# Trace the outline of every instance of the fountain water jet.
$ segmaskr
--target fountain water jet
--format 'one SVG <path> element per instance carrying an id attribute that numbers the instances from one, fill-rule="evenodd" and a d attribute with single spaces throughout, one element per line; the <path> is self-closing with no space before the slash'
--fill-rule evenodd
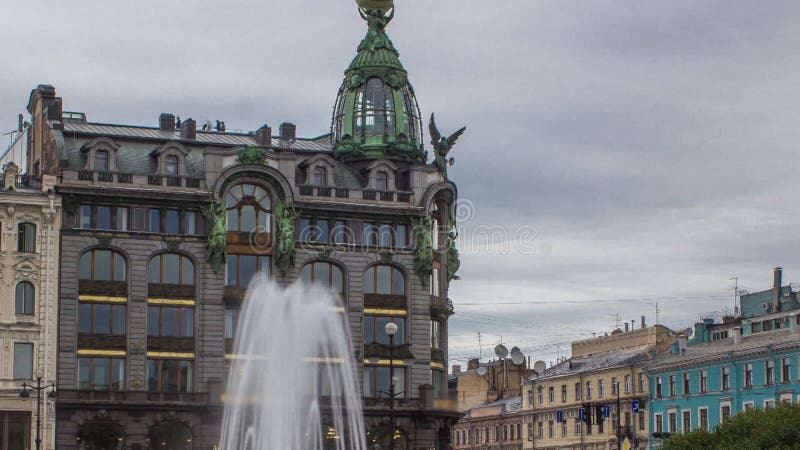
<path id="1" fill-rule="evenodd" d="M 220 450 L 366 450 L 361 397 L 358 388 L 350 334 L 341 301 L 328 290 L 296 283 L 284 290 L 271 282 L 256 280 L 250 286 L 239 319 L 234 358 L 230 368 L 220 446 Z"/>

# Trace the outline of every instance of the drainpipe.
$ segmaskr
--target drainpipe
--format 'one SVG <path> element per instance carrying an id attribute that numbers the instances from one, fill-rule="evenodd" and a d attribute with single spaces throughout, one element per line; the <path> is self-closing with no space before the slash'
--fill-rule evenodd
<path id="1" fill-rule="evenodd" d="M 582 409 L 584 399 L 583 384 L 583 372 L 579 372 L 579 391 L 581 394 L 579 402 L 579 408 Z M 585 434 L 586 432 L 585 427 L 586 423 L 581 420 L 581 431 L 580 435 L 581 441 L 581 449 L 585 448 Z M 586 410 L 583 414 L 587 414 Z M 579 422 L 580 420 L 579 416 L 578 418 Z"/>

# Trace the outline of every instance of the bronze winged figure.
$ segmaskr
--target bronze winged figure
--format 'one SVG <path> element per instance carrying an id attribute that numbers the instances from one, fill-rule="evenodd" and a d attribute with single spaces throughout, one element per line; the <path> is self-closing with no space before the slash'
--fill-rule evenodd
<path id="1" fill-rule="evenodd" d="M 431 137 L 431 143 L 434 149 L 435 157 L 434 165 L 438 167 L 441 171 L 445 180 L 448 180 L 447 171 L 447 165 L 453 165 L 455 161 L 452 157 L 448 160 L 447 156 L 457 141 L 466 131 L 466 127 L 463 127 L 448 137 L 442 136 L 437 127 L 433 113 L 430 120 L 429 129 Z"/>

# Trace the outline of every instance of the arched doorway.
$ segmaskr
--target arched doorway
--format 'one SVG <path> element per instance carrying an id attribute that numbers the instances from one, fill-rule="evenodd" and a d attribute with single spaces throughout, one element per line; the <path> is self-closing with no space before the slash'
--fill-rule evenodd
<path id="1" fill-rule="evenodd" d="M 147 443 L 150 450 L 193 450 L 193 437 L 189 427 L 178 421 L 168 421 L 154 425 L 149 429 Z"/>
<path id="2" fill-rule="evenodd" d="M 392 434 L 389 426 L 383 425 L 374 428 L 367 432 L 367 448 L 370 450 L 386 450 L 390 449 L 390 439 L 394 439 L 394 450 L 408 450 L 409 447 L 407 434 L 396 426 Z"/>
<path id="3" fill-rule="evenodd" d="M 122 450 L 125 446 L 125 441 L 122 426 L 114 422 L 103 420 L 96 420 L 82 425 L 76 438 L 80 450 Z"/>

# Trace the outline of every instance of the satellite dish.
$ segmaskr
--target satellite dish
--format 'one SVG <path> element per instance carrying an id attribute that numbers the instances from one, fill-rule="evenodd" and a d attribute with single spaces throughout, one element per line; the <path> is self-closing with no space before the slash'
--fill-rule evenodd
<path id="1" fill-rule="evenodd" d="M 541 374 L 542 373 L 546 370 L 546 364 L 545 362 L 540 360 L 541 361 L 536 361 L 534 364 L 534 371 Z"/>
<path id="2" fill-rule="evenodd" d="M 482 376 L 485 375 L 486 371 L 486 368 L 484 367 L 480 367 L 477 369 L 477 373 Z"/>
<path id="3" fill-rule="evenodd" d="M 512 347 L 510 354 L 512 355 L 512 356 L 516 354 L 522 354 L 522 353 L 519 347 L 516 346 Z"/>
<path id="4" fill-rule="evenodd" d="M 495 347 L 495 354 L 500 358 L 504 358 L 509 355 L 508 354 L 508 350 L 504 345 L 500 344 Z"/>
<path id="5" fill-rule="evenodd" d="M 521 352 L 515 353 L 512 350 L 511 357 L 513 364 L 517 365 L 521 365 L 525 362 L 525 358 L 523 354 Z"/>

